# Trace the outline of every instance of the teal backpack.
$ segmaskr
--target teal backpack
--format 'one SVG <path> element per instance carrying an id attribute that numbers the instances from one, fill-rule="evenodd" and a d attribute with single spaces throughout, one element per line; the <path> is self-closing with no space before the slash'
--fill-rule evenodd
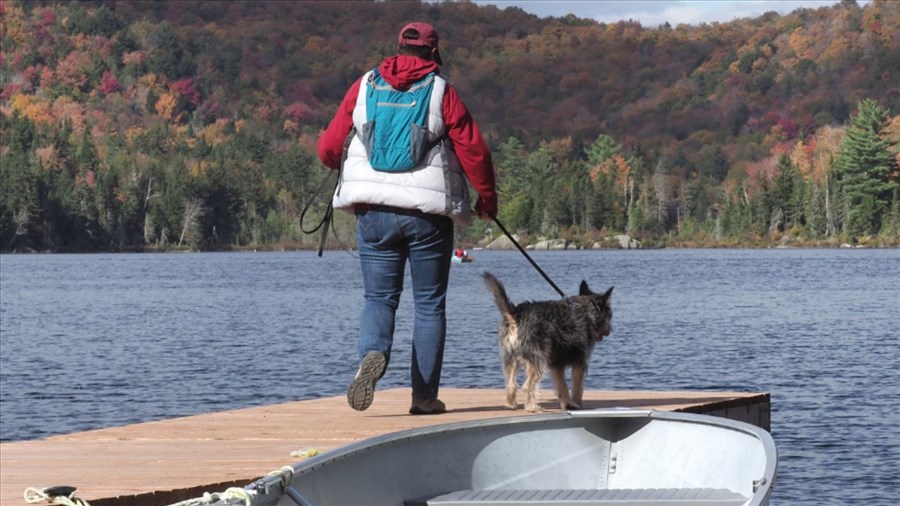
<path id="1" fill-rule="evenodd" d="M 427 125 L 429 104 L 436 73 L 430 73 L 405 91 L 396 90 L 387 83 L 375 68 L 370 75 L 367 83 L 366 106 L 366 122 L 363 126 L 362 138 L 370 164 L 375 170 L 387 172 L 400 172 L 410 170 L 421 164 L 425 156 L 440 140 L 429 142 Z"/>

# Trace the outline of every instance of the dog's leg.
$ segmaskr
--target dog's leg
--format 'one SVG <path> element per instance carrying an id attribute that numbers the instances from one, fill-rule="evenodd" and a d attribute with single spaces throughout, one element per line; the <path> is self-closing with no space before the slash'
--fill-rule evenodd
<path id="1" fill-rule="evenodd" d="M 526 397 L 525 406 L 526 410 L 533 412 L 539 412 L 544 410 L 537 404 L 538 389 L 543 373 L 539 368 L 535 367 L 530 363 L 526 361 L 525 368 L 525 381 L 523 387 Z"/>
<path id="2" fill-rule="evenodd" d="M 587 371 L 587 365 L 574 365 L 572 369 L 572 395 L 576 409 L 581 409 L 583 405 L 584 382 Z"/>
<path id="3" fill-rule="evenodd" d="M 565 377 L 565 369 L 562 367 L 550 369 L 557 396 L 561 409 L 565 410 L 572 409 L 578 409 L 581 407 L 576 405 L 571 399 Z"/>
<path id="4" fill-rule="evenodd" d="M 517 361 L 513 358 L 504 361 L 504 374 L 506 378 L 506 407 L 515 411 L 518 408 L 516 399 L 517 393 L 517 382 L 518 366 Z"/>

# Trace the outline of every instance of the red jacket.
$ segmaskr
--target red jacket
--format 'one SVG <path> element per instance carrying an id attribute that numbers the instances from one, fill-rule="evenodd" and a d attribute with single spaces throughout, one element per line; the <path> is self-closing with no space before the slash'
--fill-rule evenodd
<path id="1" fill-rule="evenodd" d="M 448 135 L 461 166 L 470 182 L 479 195 L 475 208 L 476 212 L 497 216 L 497 202 L 493 164 L 490 152 L 478 127 L 453 87 L 448 83 L 444 97 L 442 113 Z M 318 156 L 325 165 L 334 170 L 340 167 L 344 143 L 353 126 L 352 116 L 361 83 L 361 77 L 348 90 L 332 120 L 318 141 Z M 404 90 L 431 72 L 440 71 L 435 62 L 406 55 L 397 55 L 384 59 L 378 67 L 380 75 L 395 88 Z"/>

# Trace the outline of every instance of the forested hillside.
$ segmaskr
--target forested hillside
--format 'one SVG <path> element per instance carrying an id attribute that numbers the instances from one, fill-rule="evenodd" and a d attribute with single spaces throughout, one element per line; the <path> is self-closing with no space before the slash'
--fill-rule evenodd
<path id="1" fill-rule="evenodd" d="M 540 19 L 517 8 L 501 9 L 464 2 L 108 1 L 65 2 L 0 0 L 0 249 L 7 251 L 92 251 L 309 247 L 319 239 L 301 232 L 300 215 L 308 204 L 312 208 L 303 227 L 312 228 L 329 201 L 328 175 L 315 156 L 315 142 L 353 80 L 394 51 L 397 30 L 408 20 L 429 20 L 440 32 L 445 75 L 453 82 L 486 135 L 494 153 L 500 189 L 500 220 L 528 241 L 540 237 L 564 238 L 576 246 L 589 246 L 603 236 L 626 232 L 649 246 L 737 246 L 870 244 L 900 246 L 900 1 L 875 0 L 864 8 L 849 0 L 827 7 L 714 24 L 645 27 L 630 21 L 607 24 L 572 17 Z M 352 245 L 352 217 L 337 212 L 331 247 Z M 490 224 L 479 222 L 457 232 L 468 245 L 492 233 Z"/>

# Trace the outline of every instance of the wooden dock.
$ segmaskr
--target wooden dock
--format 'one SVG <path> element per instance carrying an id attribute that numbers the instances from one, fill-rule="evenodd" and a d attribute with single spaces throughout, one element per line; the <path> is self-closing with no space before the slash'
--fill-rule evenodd
<path id="1" fill-rule="evenodd" d="M 503 407 L 504 392 L 499 389 L 441 388 L 441 398 L 448 405 L 448 413 L 438 416 L 408 416 L 410 397 L 409 389 L 394 389 L 377 392 L 374 404 L 365 412 L 354 412 L 341 396 L 220 412 L 49 437 L 40 440 L 0 443 L 0 506 L 27 504 L 22 496 L 27 487 L 44 488 L 57 485 L 77 486 L 76 497 L 89 501 L 92 506 L 116 505 L 135 506 L 163 505 L 201 496 L 206 492 L 220 492 L 231 486 L 241 486 L 303 458 L 290 455 L 302 449 L 330 450 L 359 440 L 391 432 L 439 424 L 507 416 L 528 416 L 524 410 L 509 411 Z M 586 391 L 584 408 L 630 407 L 709 414 L 752 423 L 768 430 L 770 423 L 770 399 L 768 393 L 710 392 Z M 558 411 L 550 391 L 541 392 L 546 411 Z"/>

